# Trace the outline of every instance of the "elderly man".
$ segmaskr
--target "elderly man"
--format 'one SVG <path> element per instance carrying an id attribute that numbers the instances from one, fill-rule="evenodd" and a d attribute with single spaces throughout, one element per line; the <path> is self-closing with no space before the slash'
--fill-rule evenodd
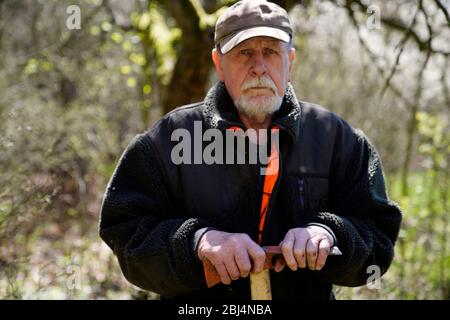
<path id="1" fill-rule="evenodd" d="M 126 149 L 107 188 L 101 212 L 100 235 L 116 254 L 125 277 L 132 283 L 144 289 L 159 293 L 163 298 L 216 299 L 250 299 L 249 273 L 262 271 L 266 254 L 262 246 L 280 246 L 281 250 L 270 273 L 273 299 L 333 299 L 332 285 L 363 286 L 376 269 L 382 275 L 391 263 L 401 220 L 401 210 L 387 198 L 380 159 L 375 150 L 364 135 L 336 115 L 316 105 L 297 100 L 289 81 L 295 54 L 292 44 L 292 28 L 286 11 L 275 4 L 261 0 L 238 2 L 226 10 L 217 21 L 215 35 L 216 46 L 211 55 L 220 81 L 211 89 L 203 102 L 180 107 L 166 115 L 146 133 L 136 137 Z M 220 284 L 207 289 L 202 262 L 208 260 L 220 275 Z M 255 163 L 248 160 L 255 148 L 259 150 L 264 146 L 269 152 L 267 161 L 260 159 Z M 207 142 L 215 139 L 214 161 L 205 161 Z M 244 148 L 229 143 L 229 135 L 245 137 Z M 218 156 L 231 153 L 231 160 L 240 155 L 243 161 L 225 161 Z M 342 255 L 330 255 L 330 250 L 338 245 Z M 241 134 L 253 130 L 253 134 Z"/>

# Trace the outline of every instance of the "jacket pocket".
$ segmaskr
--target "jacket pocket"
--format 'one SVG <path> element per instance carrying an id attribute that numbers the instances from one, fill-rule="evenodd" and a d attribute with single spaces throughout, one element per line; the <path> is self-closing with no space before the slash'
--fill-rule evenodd
<path id="1" fill-rule="evenodd" d="M 299 179 L 304 180 L 303 184 L 304 204 L 304 208 L 306 215 L 310 216 L 322 211 L 328 211 L 329 187 L 329 182 L 327 178 L 308 178 Z"/>
<path id="2" fill-rule="evenodd" d="M 286 211 L 291 213 L 287 218 L 289 228 L 305 226 L 303 225 L 309 221 L 311 216 L 322 211 L 328 211 L 328 192 L 329 184 L 327 178 L 314 178 L 298 176 L 291 178 L 290 189 L 290 196 L 286 201 Z"/>

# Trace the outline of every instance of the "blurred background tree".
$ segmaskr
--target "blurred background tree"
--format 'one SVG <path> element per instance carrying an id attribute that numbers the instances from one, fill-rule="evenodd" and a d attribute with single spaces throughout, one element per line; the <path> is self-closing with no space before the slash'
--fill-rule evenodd
<path id="1" fill-rule="evenodd" d="M 134 135 L 147 129 L 163 114 L 180 105 L 202 100 L 210 85 L 217 81 L 210 57 L 213 44 L 214 24 L 221 11 L 236 1 L 214 0 L 84 0 L 70 1 L 0 0 L 0 227 L 0 298 L 157 298 L 156 294 L 143 292 L 126 282 L 113 255 L 97 236 L 97 225 L 102 195 L 120 154 Z M 383 278 L 381 291 L 366 288 L 336 288 L 338 298 L 450 299 L 449 211 L 450 109 L 449 71 L 450 35 L 449 0 L 429 0 L 374 1 L 368 0 L 286 0 L 277 2 L 288 10 L 296 31 L 294 41 L 298 56 L 293 75 L 293 84 L 300 99 L 320 103 L 366 132 L 381 154 L 391 197 L 403 207 L 405 215 L 393 266 Z M 80 28 L 71 30 L 67 23 L 72 14 L 68 7 L 75 4 L 80 10 Z"/>

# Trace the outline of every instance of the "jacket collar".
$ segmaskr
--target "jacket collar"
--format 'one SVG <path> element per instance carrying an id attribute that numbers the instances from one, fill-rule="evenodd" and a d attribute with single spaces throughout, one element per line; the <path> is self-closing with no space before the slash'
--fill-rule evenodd
<path id="1" fill-rule="evenodd" d="M 231 126 L 239 126 L 244 128 L 244 126 L 240 120 L 235 106 L 223 82 L 218 82 L 210 89 L 204 101 L 204 107 L 203 112 L 206 122 L 211 128 L 215 128 L 223 131 Z M 301 103 L 297 99 L 292 86 L 288 84 L 280 109 L 275 113 L 272 125 L 277 125 L 283 130 L 287 132 L 295 142 L 298 138 L 300 124 L 301 110 L 302 110 Z"/>

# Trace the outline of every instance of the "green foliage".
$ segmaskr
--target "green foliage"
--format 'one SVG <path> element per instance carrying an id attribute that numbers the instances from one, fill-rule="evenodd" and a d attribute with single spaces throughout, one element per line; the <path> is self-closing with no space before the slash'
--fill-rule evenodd
<path id="1" fill-rule="evenodd" d="M 423 112 L 416 114 L 420 136 L 419 150 L 423 157 L 424 165 L 428 170 L 414 172 L 410 175 L 408 196 L 402 196 L 401 187 L 401 177 L 395 174 L 390 182 L 391 188 L 391 197 L 398 200 L 400 206 L 404 212 L 403 222 L 396 248 L 396 255 L 393 265 L 382 279 L 382 291 L 373 291 L 366 288 L 352 289 L 339 289 L 338 298 L 371 298 L 420 299 L 450 299 L 450 231 L 450 227 L 448 214 L 450 207 L 450 185 L 448 163 L 450 156 L 450 132 L 447 118 L 441 117 Z"/>

